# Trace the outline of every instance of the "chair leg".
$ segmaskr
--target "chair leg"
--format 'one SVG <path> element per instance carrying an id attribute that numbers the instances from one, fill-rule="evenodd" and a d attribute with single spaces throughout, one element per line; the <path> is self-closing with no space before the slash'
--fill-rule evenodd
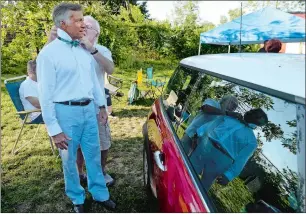
<path id="1" fill-rule="evenodd" d="M 48 132 L 46 127 L 45 125 L 45 129 L 49 138 L 50 146 L 50 147 L 52 151 L 53 155 L 57 155 L 55 153 L 54 146 L 52 140 L 52 139 L 48 134 Z"/>
<path id="2" fill-rule="evenodd" d="M 33 138 L 31 139 L 34 140 L 35 139 L 40 127 L 40 124 L 38 124 L 38 126 Z"/>
<path id="3" fill-rule="evenodd" d="M 34 135 L 31 140 L 27 142 L 21 146 L 16 150 L 15 149 L 15 153 L 26 146 L 27 145 L 32 142 L 34 142 L 32 141 L 36 138 L 38 131 L 39 133 L 40 125 L 39 123 L 38 126 Z"/>
<path id="4" fill-rule="evenodd" d="M 53 143 L 51 137 L 49 136 L 50 145 L 53 155 L 56 155 L 55 152 Z"/>
<path id="5" fill-rule="evenodd" d="M 16 154 L 15 153 L 15 149 L 19 140 L 23 129 L 26 121 L 28 117 L 28 115 L 27 113 L 23 121 L 21 129 L 16 140 L 13 148 L 11 152 L 12 155 Z"/>

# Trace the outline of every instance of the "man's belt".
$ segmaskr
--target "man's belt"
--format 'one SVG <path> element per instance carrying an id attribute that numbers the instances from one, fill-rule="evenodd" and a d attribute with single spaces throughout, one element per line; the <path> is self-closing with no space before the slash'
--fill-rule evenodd
<path id="1" fill-rule="evenodd" d="M 91 101 L 89 98 L 88 100 L 82 101 L 70 101 L 58 102 L 54 102 L 56 103 L 65 105 L 78 106 L 84 106 L 88 105 Z"/>

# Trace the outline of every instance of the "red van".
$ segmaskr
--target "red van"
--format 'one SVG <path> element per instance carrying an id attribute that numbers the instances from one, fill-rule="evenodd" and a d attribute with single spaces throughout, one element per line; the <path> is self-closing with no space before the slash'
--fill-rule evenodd
<path id="1" fill-rule="evenodd" d="M 154 102 L 143 127 L 144 145 L 143 155 L 144 185 L 157 200 L 160 212 L 305 212 L 305 55 L 252 53 L 241 54 L 226 54 L 206 55 L 190 57 L 182 60 L 170 79 L 162 96 Z M 218 112 L 212 114 L 207 112 L 207 107 L 212 108 Z"/>

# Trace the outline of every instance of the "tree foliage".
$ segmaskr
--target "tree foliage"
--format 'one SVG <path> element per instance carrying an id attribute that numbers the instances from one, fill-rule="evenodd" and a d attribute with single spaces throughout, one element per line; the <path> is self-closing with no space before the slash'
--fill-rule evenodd
<path id="1" fill-rule="evenodd" d="M 149 15 L 146 6 L 146 1 L 139 4 L 134 0 L 118 0 L 114 1 L 103 0 L 99 1 L 69 1 L 83 5 L 84 15 L 90 15 L 97 19 L 101 27 L 101 33 L 99 39 L 99 43 L 107 47 L 111 50 L 116 65 L 125 68 L 140 67 L 142 62 L 148 60 L 154 61 L 164 59 L 179 59 L 198 54 L 199 33 L 212 29 L 215 25 L 205 22 L 198 24 L 198 7 L 196 2 L 184 2 L 177 6 L 175 11 L 177 25 L 171 25 L 170 21 L 157 21 L 149 19 Z M 48 33 L 53 24 L 51 13 L 55 5 L 62 1 L 43 1 L 35 0 L 33 1 L 1 1 L 2 29 L 1 33 L 2 51 L 2 72 L 15 74 L 20 73 L 24 73 L 26 69 L 26 62 L 31 59 L 35 58 L 46 42 Z M 220 51 L 219 47 L 213 46 L 207 46 L 202 53 L 210 53 Z M 184 14 L 183 22 L 179 22 L 179 19 L 180 14 Z"/>
<path id="2" fill-rule="evenodd" d="M 249 10 L 253 12 L 254 11 L 262 9 L 266 7 L 270 7 L 278 9 L 285 12 L 305 12 L 305 2 L 304 0 L 294 1 L 252 1 L 250 0 L 244 4 L 244 8 Z"/>

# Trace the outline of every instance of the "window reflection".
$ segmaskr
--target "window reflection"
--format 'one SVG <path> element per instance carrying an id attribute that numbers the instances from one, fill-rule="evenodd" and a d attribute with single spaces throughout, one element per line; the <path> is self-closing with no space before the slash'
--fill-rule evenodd
<path id="1" fill-rule="evenodd" d="M 168 87 L 174 98 L 174 126 L 183 147 L 202 185 L 208 192 L 219 212 L 300 212 L 304 210 L 305 192 L 305 106 L 287 102 L 283 100 L 208 75 L 196 76 L 189 70 L 182 69 L 180 80 L 172 83 L 175 87 Z M 190 75 L 189 84 L 185 83 Z"/>
<path id="2" fill-rule="evenodd" d="M 173 125 L 176 129 L 184 124 L 186 125 L 187 122 L 190 118 L 190 113 L 187 109 L 183 109 L 183 107 L 186 104 L 187 98 L 190 94 L 196 87 L 199 77 L 198 73 L 186 68 L 178 67 L 173 75 L 170 79 L 166 90 L 163 96 L 163 103 L 166 109 L 166 111 Z"/>

